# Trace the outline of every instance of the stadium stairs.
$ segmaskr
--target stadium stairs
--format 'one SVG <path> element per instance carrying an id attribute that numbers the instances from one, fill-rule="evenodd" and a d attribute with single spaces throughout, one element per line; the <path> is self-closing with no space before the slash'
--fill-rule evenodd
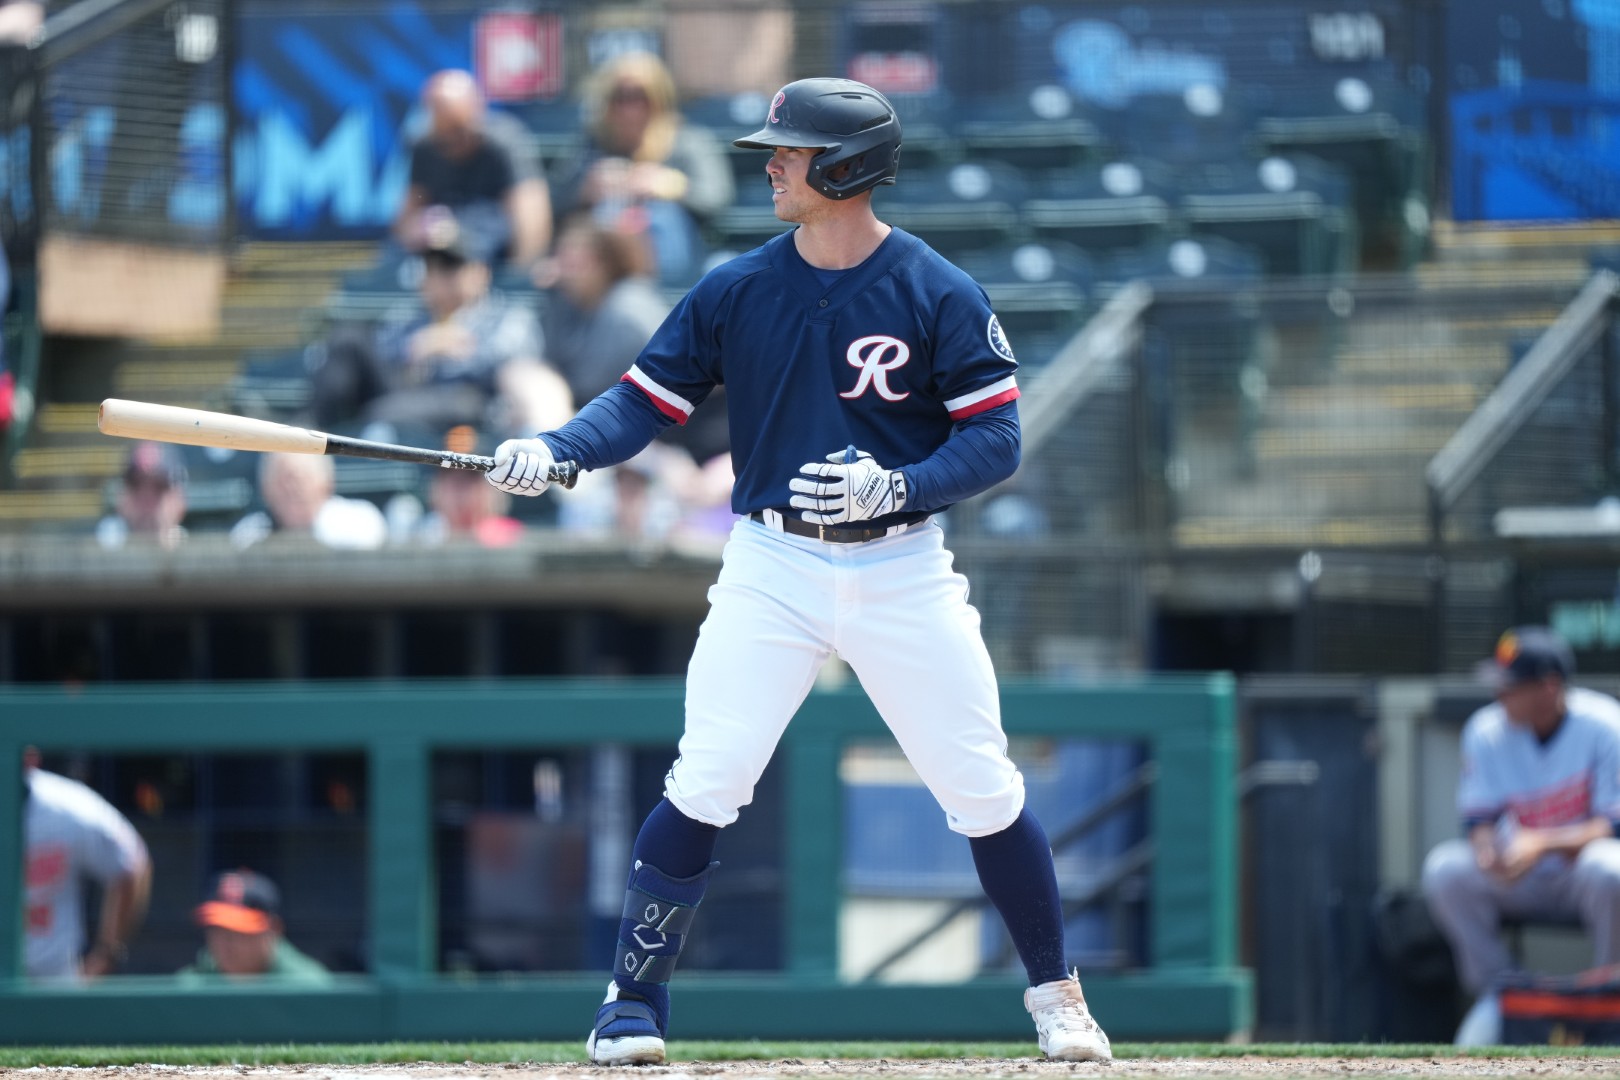
<path id="1" fill-rule="evenodd" d="M 1424 468 L 1499 381 L 1521 348 L 1550 325 L 1588 277 L 1592 251 L 1620 244 L 1620 224 L 1578 228 L 1496 229 L 1441 225 L 1435 232 L 1433 252 L 1408 278 L 1357 284 L 1352 319 L 1270 326 L 1261 339 L 1256 362 L 1263 373 L 1244 420 L 1231 415 L 1207 417 L 1202 437 L 1195 419 L 1181 454 L 1199 471 L 1179 490 L 1171 543 L 1181 550 L 1234 550 L 1284 546 L 1387 547 L 1424 543 L 1429 535 Z"/>
<path id="2" fill-rule="evenodd" d="M 37 410 L 23 443 L 11 458 L 0 491 L 0 532 L 87 531 L 110 506 L 110 493 L 129 450 L 128 442 L 101 435 L 96 427 L 98 402 L 110 396 L 205 408 L 245 411 L 236 388 L 246 358 L 258 353 L 296 349 L 318 334 L 323 303 L 343 273 L 374 261 L 375 245 L 343 243 L 249 243 L 230 253 L 219 330 L 210 340 L 46 339 L 41 365 Z"/>

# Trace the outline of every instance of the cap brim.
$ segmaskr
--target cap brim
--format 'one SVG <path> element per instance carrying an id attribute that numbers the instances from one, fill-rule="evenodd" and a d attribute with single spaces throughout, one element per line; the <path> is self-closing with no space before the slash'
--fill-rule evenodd
<path id="1" fill-rule="evenodd" d="M 773 130 L 768 126 L 748 136 L 733 141 L 733 146 L 740 148 L 768 150 L 780 147 L 797 148 L 831 149 L 837 147 L 839 143 L 820 142 L 778 130 Z"/>
<path id="2" fill-rule="evenodd" d="M 198 924 L 218 927 L 242 933 L 252 934 L 265 932 L 271 928 L 271 917 L 265 912 L 240 905 L 211 901 L 198 906 L 195 913 Z"/>

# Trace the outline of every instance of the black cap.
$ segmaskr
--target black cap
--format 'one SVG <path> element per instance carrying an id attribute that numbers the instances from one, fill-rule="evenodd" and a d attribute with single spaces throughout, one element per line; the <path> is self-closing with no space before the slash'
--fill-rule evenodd
<path id="1" fill-rule="evenodd" d="M 269 879 L 250 870 L 240 869 L 219 874 L 207 899 L 194 911 L 197 922 L 206 926 L 215 926 L 243 933 L 262 933 L 272 928 L 272 919 L 279 914 L 279 891 Z"/>
<path id="2" fill-rule="evenodd" d="M 181 486 L 186 482 L 187 472 L 179 453 L 175 447 L 167 443 L 142 441 L 136 444 L 131 450 L 123 472 L 123 478 L 126 484 L 137 479 L 150 478 L 160 480 L 169 487 Z"/>
<path id="3" fill-rule="evenodd" d="M 1508 630 L 1499 638 L 1493 657 L 1481 665 L 1481 675 L 1494 689 L 1501 689 L 1554 676 L 1566 681 L 1575 673 L 1572 650 L 1560 635 L 1545 626 L 1524 626 Z"/>

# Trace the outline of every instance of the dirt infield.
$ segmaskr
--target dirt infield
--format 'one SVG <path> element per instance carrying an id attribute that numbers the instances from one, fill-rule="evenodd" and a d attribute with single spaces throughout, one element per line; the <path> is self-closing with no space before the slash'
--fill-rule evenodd
<path id="1" fill-rule="evenodd" d="M 819 1061 L 795 1059 L 731 1062 L 676 1062 L 663 1066 L 606 1068 L 582 1064 L 515 1063 L 492 1065 L 424 1063 L 413 1065 L 248 1067 L 141 1065 L 112 1067 L 0 1069 L 0 1080 L 587 1080 L 636 1077 L 648 1080 L 695 1080 L 712 1076 L 729 1080 L 824 1080 L 828 1078 L 885 1077 L 900 1080 L 1005 1078 L 1084 1077 L 1218 1080 L 1224 1078 L 1418 1077 L 1425 1078 L 1528 1076 L 1540 1079 L 1620 1077 L 1620 1057 L 1431 1057 L 1423 1058 L 1257 1057 L 1129 1059 L 1106 1065 L 1058 1063 L 1034 1059 L 834 1060 Z"/>

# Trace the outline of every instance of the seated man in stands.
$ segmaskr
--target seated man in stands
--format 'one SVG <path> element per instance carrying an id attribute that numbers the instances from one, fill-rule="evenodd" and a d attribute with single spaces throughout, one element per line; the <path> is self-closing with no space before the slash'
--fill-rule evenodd
<path id="1" fill-rule="evenodd" d="M 408 251 L 420 251 L 428 246 L 424 215 L 432 207 L 443 207 L 497 237 L 496 254 L 517 266 L 528 266 L 549 248 L 552 230 L 550 192 L 527 134 L 519 121 L 507 114 L 489 111 L 474 77 L 465 71 L 445 70 L 429 78 L 421 97 L 429 115 L 429 130 L 411 149 L 409 186 L 393 227 L 394 238 Z"/>
<path id="2" fill-rule="evenodd" d="M 350 499 L 335 494 L 335 468 L 331 458 L 314 454 L 264 454 L 259 471 L 259 487 L 266 509 L 248 514 L 230 529 L 230 541 L 236 546 L 244 549 L 274 536 L 306 536 L 329 548 L 366 549 L 380 548 L 388 539 L 388 527 L 384 515 L 374 504 L 362 499 Z"/>
<path id="3" fill-rule="evenodd" d="M 537 430 L 536 425 L 566 420 L 573 413 L 566 383 L 542 362 L 542 332 L 533 311 L 491 288 L 491 237 L 453 218 L 439 217 L 429 223 L 420 293 L 423 309 L 417 318 L 398 327 L 350 327 L 329 341 L 325 361 L 314 373 L 312 392 L 313 423 L 324 429 L 350 423 L 387 425 L 394 430 L 368 433 L 386 441 L 397 441 L 400 428 L 437 440 L 456 425 L 501 432 Z"/>

